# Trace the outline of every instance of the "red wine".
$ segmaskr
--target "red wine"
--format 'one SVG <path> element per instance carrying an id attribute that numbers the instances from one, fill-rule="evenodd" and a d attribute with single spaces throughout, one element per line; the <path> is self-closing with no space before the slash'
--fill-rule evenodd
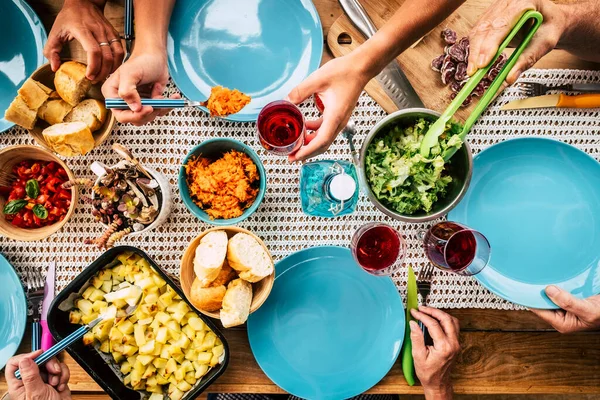
<path id="1" fill-rule="evenodd" d="M 259 115 L 257 122 L 258 129 L 260 134 L 261 142 L 265 148 L 269 149 L 273 147 L 284 147 L 295 143 L 302 134 L 304 129 L 304 122 L 302 114 L 293 104 L 281 101 L 277 101 L 269 104 L 263 108 Z"/>
<path id="2" fill-rule="evenodd" d="M 430 261 L 439 267 L 444 268 L 449 268 L 457 272 L 461 271 L 469 266 L 475 257 L 477 248 L 477 241 L 472 231 L 452 222 L 442 222 L 433 226 L 427 233 L 424 239 L 424 245 L 426 254 Z"/>
<path id="3" fill-rule="evenodd" d="M 356 248 L 356 256 L 359 263 L 363 268 L 370 270 L 380 270 L 389 267 L 395 263 L 398 258 L 400 250 L 400 239 L 398 234 L 393 228 L 386 226 L 376 226 L 365 231 L 359 239 Z"/>
<path id="4" fill-rule="evenodd" d="M 323 103 L 320 97 L 316 94 L 314 94 L 314 99 L 316 107 L 320 113 L 323 113 L 325 108 Z"/>

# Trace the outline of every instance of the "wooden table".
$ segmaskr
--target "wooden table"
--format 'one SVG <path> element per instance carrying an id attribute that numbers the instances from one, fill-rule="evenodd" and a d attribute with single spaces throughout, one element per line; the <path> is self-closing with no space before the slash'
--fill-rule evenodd
<path id="1" fill-rule="evenodd" d="M 560 399 L 590 399 L 600 397 L 600 335 L 596 333 L 584 333 L 569 335 L 560 335 L 527 311 L 514 311 L 466 309 L 449 311 L 461 321 L 461 339 L 462 349 L 453 376 L 456 394 L 530 394 L 535 399 L 541 399 L 542 394 L 565 394 Z M 258 366 L 250 350 L 245 328 L 223 330 L 231 348 L 231 358 L 228 370 L 210 387 L 209 392 L 262 393 L 283 393 L 280 389 L 265 376 Z M 76 400 L 96 400 L 108 398 L 88 375 L 66 354 L 64 358 L 71 370 L 70 386 Z M 397 363 L 390 372 L 378 385 L 371 389 L 368 393 L 413 394 L 423 393 L 419 386 L 410 387 L 406 383 Z M 598 66 L 582 62 L 563 52 L 554 52 L 541 60 L 537 66 L 543 68 L 598 68 Z M 337 0 L 315 0 L 323 25 L 325 36 L 330 26 L 342 13 Z M 32 4 L 41 17 L 48 30 L 62 4 L 62 0 L 38 0 Z M 115 27 L 122 30 L 122 4 L 110 2 L 105 12 Z M 30 352 L 29 336 L 28 332 L 18 352 Z M 75 43 L 69 50 L 77 58 L 83 54 Z M 489 0 L 469 0 L 482 10 Z M 6 383 L 3 376 L 0 380 L 0 394 L 6 390 Z M 324 62 L 330 59 L 332 55 L 325 53 Z"/>

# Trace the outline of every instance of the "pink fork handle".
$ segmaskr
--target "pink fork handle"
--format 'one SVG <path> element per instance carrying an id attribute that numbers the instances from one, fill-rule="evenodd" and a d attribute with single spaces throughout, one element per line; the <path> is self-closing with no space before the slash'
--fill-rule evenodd
<path id="1" fill-rule="evenodd" d="M 47 321 L 41 321 L 42 328 L 41 347 L 43 351 L 46 351 L 52 347 L 55 343 L 55 342 L 48 328 Z"/>

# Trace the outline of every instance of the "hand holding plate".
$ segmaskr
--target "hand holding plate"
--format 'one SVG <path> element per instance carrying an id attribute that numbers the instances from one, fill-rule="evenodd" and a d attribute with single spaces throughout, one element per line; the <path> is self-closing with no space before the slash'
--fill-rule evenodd
<path id="1" fill-rule="evenodd" d="M 581 331 L 595 330 L 600 329 L 600 295 L 592 296 L 586 299 L 579 299 L 568 292 L 555 286 L 551 285 L 546 288 L 546 294 L 553 302 L 561 308 L 560 310 L 541 310 L 533 309 L 531 310 L 543 320 L 550 324 L 558 331 L 562 333 L 571 333 Z"/>

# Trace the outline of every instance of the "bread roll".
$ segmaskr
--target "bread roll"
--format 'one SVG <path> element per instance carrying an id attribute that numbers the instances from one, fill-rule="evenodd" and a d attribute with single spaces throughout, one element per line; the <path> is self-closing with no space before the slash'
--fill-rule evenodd
<path id="1" fill-rule="evenodd" d="M 72 110 L 64 119 L 65 122 L 71 122 L 80 121 L 85 123 L 90 129 L 93 132 L 102 127 L 107 118 L 107 111 L 103 103 L 95 99 L 87 99 L 82 101 L 76 106 Z"/>
<path id="2" fill-rule="evenodd" d="M 56 90 L 62 99 L 71 105 L 76 106 L 85 96 L 91 86 L 91 82 L 86 77 L 86 66 L 78 62 L 72 61 L 66 62 L 61 64 L 61 65 L 55 74 L 54 83 Z"/>
<path id="3" fill-rule="evenodd" d="M 5 112 L 4 118 L 8 121 L 12 122 L 27 129 L 33 129 L 37 120 L 37 114 L 35 110 L 29 108 L 21 96 L 19 95 L 13 100 L 8 108 Z"/>
<path id="4" fill-rule="evenodd" d="M 229 240 L 228 246 L 227 257 L 230 266 L 238 272 L 239 277 L 249 282 L 255 283 L 272 274 L 274 270 L 274 266 L 271 257 L 260 243 L 253 237 L 245 233 L 238 233 Z"/>
<path id="5" fill-rule="evenodd" d="M 222 323 L 225 328 L 236 326 L 245 323 L 249 316 L 252 299 L 252 287 L 250 283 L 242 279 L 237 279 L 230 282 L 222 302 L 222 308 L 220 314 L 220 318 Z"/>
<path id="6" fill-rule="evenodd" d="M 68 123 L 62 123 L 53 125 L 43 130 L 42 134 L 47 143 L 55 152 L 64 156 L 68 156 L 83 155 L 90 151 L 94 147 L 95 143 L 94 139 L 90 130 L 84 122 L 70 122 Z"/>
<path id="7" fill-rule="evenodd" d="M 49 100 L 44 103 L 38 110 L 37 114 L 39 118 L 43 119 L 51 125 L 62 123 L 73 108 L 70 104 L 61 99 L 59 100 Z"/>
<path id="8" fill-rule="evenodd" d="M 190 300 L 195 307 L 201 310 L 213 312 L 214 311 L 218 311 L 222 306 L 222 302 L 226 292 L 226 287 L 223 285 L 219 285 L 212 287 L 202 287 L 200 281 L 196 278 L 193 283 L 190 292 Z"/>
<path id="9" fill-rule="evenodd" d="M 220 271 L 217 277 L 214 281 L 209 284 L 209 287 L 211 287 L 223 285 L 227 285 L 230 281 L 238 277 L 236 271 L 231 268 L 225 259 L 223 266 Z"/>
<path id="10" fill-rule="evenodd" d="M 225 231 L 219 230 L 207 233 L 201 240 L 195 252 L 194 265 L 194 271 L 202 287 L 206 287 L 218 277 L 226 258 L 228 237 Z"/>
<path id="11" fill-rule="evenodd" d="M 49 96 L 52 90 L 44 85 L 30 78 L 28 78 L 18 91 L 18 93 L 29 108 L 37 112 L 38 108 L 39 108 L 45 103 Z"/>
<path id="12" fill-rule="evenodd" d="M 53 91 L 49 94 L 49 100 L 60 99 L 62 99 L 58 93 L 59 92 Z"/>

